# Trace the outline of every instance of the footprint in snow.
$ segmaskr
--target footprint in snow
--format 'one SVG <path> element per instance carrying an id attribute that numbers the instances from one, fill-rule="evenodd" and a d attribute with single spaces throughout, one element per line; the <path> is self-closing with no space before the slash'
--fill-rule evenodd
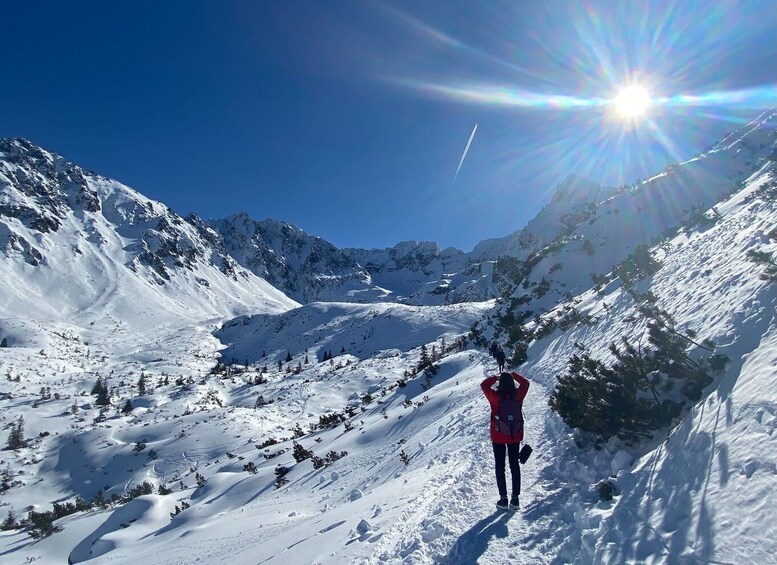
<path id="1" fill-rule="evenodd" d="M 751 459 L 749 459 L 743 466 L 741 470 L 740 469 L 740 474 L 745 475 L 749 480 L 752 476 L 758 469 L 760 465 L 758 461 Z"/>

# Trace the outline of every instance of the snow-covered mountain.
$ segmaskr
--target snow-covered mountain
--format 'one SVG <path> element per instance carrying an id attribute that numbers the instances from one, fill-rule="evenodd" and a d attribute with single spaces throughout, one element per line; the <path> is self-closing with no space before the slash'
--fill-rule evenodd
<path id="1" fill-rule="evenodd" d="M 227 249 L 227 237 L 195 217 L 182 230 L 199 251 L 188 262 L 154 243 L 163 238 L 154 223 L 101 220 L 112 199 L 95 188 L 101 210 L 86 211 L 64 179 L 45 193 L 60 191 L 61 208 L 39 205 L 47 199 L 13 180 L 3 164 L 5 247 L 1 337 L 10 338 L 0 350 L 0 422 L 10 439 L 22 415 L 24 445 L 0 452 L 0 513 L 13 512 L 0 531 L 0 554 L 18 562 L 63 563 L 337 563 L 770 563 L 777 552 L 777 442 L 773 378 L 777 357 L 777 283 L 770 269 L 777 255 L 777 113 L 769 112 L 697 157 L 633 186 L 607 190 L 572 176 L 537 219 L 518 234 L 480 244 L 477 257 L 427 244 L 400 244 L 401 251 L 344 251 L 376 284 L 409 298 L 444 298 L 436 305 L 317 303 L 296 307 L 279 292 L 241 303 L 245 281 L 269 286 Z M 647 443 L 631 445 L 613 440 L 593 447 L 549 409 L 547 397 L 580 348 L 609 363 L 611 342 L 643 339 L 646 326 L 639 295 L 672 315 L 677 328 L 714 343 L 730 362 L 681 417 Z M 536 450 L 522 470 L 521 510 L 516 515 L 497 511 L 487 405 L 477 384 L 496 369 L 481 344 L 495 338 L 512 344 L 521 319 L 527 332 L 542 327 L 526 345 L 527 362 L 519 368 L 532 382 L 524 407 L 527 438 Z M 87 257 L 113 256 L 117 285 L 103 300 L 74 300 L 72 291 L 111 281 L 57 243 L 72 240 Z M 613 268 L 641 244 L 650 242 L 656 270 L 626 285 Z M 458 303 L 422 288 L 445 278 L 451 286 L 501 294 L 497 301 Z M 191 275 L 206 280 L 233 301 L 234 309 L 188 293 Z M 77 238 L 89 219 L 100 228 L 108 252 L 87 251 L 92 240 Z M 90 392 L 98 377 L 108 380 L 106 407 Z M 140 255 L 146 249 L 160 258 L 169 279 Z M 49 536 L 34 540 L 28 532 L 43 532 L 47 516 L 54 519 Z M 38 264 L 25 262 L 25 244 L 39 250 Z M 219 257 L 234 259 L 234 274 L 222 272 Z M 608 479 L 613 498 L 599 496 L 597 486 Z M 37 519 L 38 528 L 17 529 L 21 518 Z M 564 193 L 587 186 L 591 200 Z M 122 321 L 134 317 L 152 321 L 139 328 Z M 471 278 L 458 285 L 456 276 L 471 270 Z M 85 171 L 87 189 L 100 185 Z M 232 309 L 247 315 L 227 320 Z"/>
<path id="2" fill-rule="evenodd" d="M 366 269 L 377 284 L 392 290 L 394 300 L 400 300 L 410 304 L 425 305 L 451 303 L 485 300 L 495 296 L 492 284 L 492 263 L 488 261 L 482 262 L 474 262 L 469 255 L 453 247 L 442 249 L 434 242 L 404 241 L 391 248 L 366 250 L 353 248 L 343 250 Z"/>
<path id="3" fill-rule="evenodd" d="M 774 160 L 777 135 L 777 115 L 770 110 L 703 153 L 687 161 L 667 166 L 663 172 L 635 184 L 614 189 L 599 189 L 577 177 L 570 177 L 553 199 L 524 229 L 502 240 L 492 240 L 479 244 L 473 253 L 488 256 L 496 250 L 511 258 L 498 263 L 495 274 L 502 295 L 511 299 L 513 306 L 517 303 L 531 304 L 524 312 L 538 313 L 551 307 L 564 297 L 579 293 L 592 286 L 593 281 L 602 280 L 640 245 L 651 245 L 681 230 L 705 229 L 719 218 L 714 205 L 739 190 L 752 175 Z M 594 202 L 570 198 L 570 186 L 598 196 Z M 608 195 L 603 201 L 597 198 Z"/>
<path id="4" fill-rule="evenodd" d="M 3 188 L 0 203 L 0 241 L 8 269 L 13 265 L 16 272 L 3 278 L 12 287 L 25 287 L 12 281 L 25 269 L 38 275 L 71 270 L 75 281 L 80 273 L 96 270 L 83 262 L 111 264 L 101 277 L 119 277 L 126 268 L 136 273 L 135 282 L 152 283 L 164 294 L 177 285 L 195 285 L 185 293 L 196 298 L 199 288 L 206 288 L 211 295 L 217 286 L 251 286 L 247 293 L 256 294 L 253 287 L 263 280 L 298 302 L 329 301 L 370 302 L 414 296 L 407 301 L 420 304 L 480 299 L 489 294 L 490 266 L 470 268 L 461 251 L 450 249 L 441 253 L 435 244 L 400 244 L 386 253 L 336 249 L 333 245 L 290 224 L 273 220 L 255 221 L 242 212 L 220 220 L 204 220 L 193 214 L 183 219 L 161 203 L 149 199 L 118 182 L 87 171 L 23 139 L 0 140 L 0 182 Z M 72 292 L 78 310 L 95 298 L 92 293 L 79 287 Z M 385 288 L 358 261 L 365 261 L 380 280 L 392 285 Z M 210 302 L 222 301 L 214 294 Z M 459 290 L 450 295 L 451 285 Z M 71 251 L 77 260 L 69 260 Z"/>
<path id="5" fill-rule="evenodd" d="M 523 261 L 588 216 L 595 207 L 608 196 L 614 194 L 615 190 L 575 175 L 570 175 L 556 190 L 552 199 L 526 227 L 506 237 L 485 240 L 476 245 L 472 252 L 464 252 L 452 247 L 441 249 L 436 242 L 402 242 L 391 248 L 369 250 L 356 248 L 344 249 L 345 253 L 365 268 L 378 285 L 392 290 L 394 298 L 410 304 L 436 304 L 466 302 L 493 298 L 500 295 L 500 275 L 494 273 L 495 262 L 502 257 L 513 257 Z"/>
<path id="6" fill-rule="evenodd" d="M 604 186 L 596 182 L 571 173 L 555 190 L 550 202 L 523 228 L 505 237 L 485 240 L 476 245 L 471 254 L 473 258 L 480 260 L 494 260 L 506 256 L 526 259 L 534 252 L 549 244 L 566 231 L 575 227 L 582 221 L 587 220 L 600 203 L 617 192 L 615 188 Z"/>
<path id="7" fill-rule="evenodd" d="M 187 222 L 164 205 L 150 200 L 122 184 L 85 170 L 24 140 L 0 140 L 0 253 L 3 259 L 0 265 L 0 289 L 5 315 L 22 314 L 39 318 L 100 317 L 119 313 L 123 316 L 157 311 L 174 312 L 189 319 L 257 311 L 276 312 L 292 308 L 297 304 L 261 278 L 240 267 L 230 255 L 218 247 L 218 235 L 205 224 Z"/>
<path id="8" fill-rule="evenodd" d="M 356 302 L 399 301 L 419 305 L 457 303 L 511 294 L 514 285 L 524 282 L 538 284 L 554 270 L 553 298 L 589 284 L 592 275 L 604 275 L 639 244 L 648 244 L 667 230 L 678 228 L 736 188 L 772 151 L 774 124 L 764 116 L 689 161 L 667 166 L 664 172 L 630 186 L 608 187 L 572 174 L 558 186 L 550 202 L 524 228 L 506 237 L 482 241 L 469 254 L 453 248 L 442 249 L 434 242 L 403 242 L 386 249 L 341 249 L 290 224 L 271 220 L 255 221 L 242 212 L 221 220 L 204 221 L 195 216 L 180 218 L 161 203 L 151 201 L 119 183 L 84 170 L 23 140 L 5 140 L 0 147 L 4 188 L 0 211 L 0 235 L 7 257 L 34 266 L 47 258 L 35 236 L 53 245 L 99 248 L 101 235 L 95 236 L 95 219 L 108 221 L 111 231 L 132 242 L 121 249 L 128 256 L 115 259 L 164 287 L 175 274 L 194 273 L 196 265 L 218 270 L 232 280 L 252 280 L 251 273 L 267 281 L 292 299 L 305 303 L 319 300 Z M 67 233 L 81 234 L 81 244 L 60 241 L 59 230 L 66 218 L 84 218 Z M 497 259 L 512 258 L 496 266 Z M 207 275 L 193 279 L 208 282 Z"/>
<path id="9" fill-rule="evenodd" d="M 413 304 L 431 304 L 450 303 L 513 295 L 518 299 L 529 294 L 545 280 L 551 280 L 547 302 L 552 304 L 567 292 L 584 289 L 591 284 L 592 275 L 605 275 L 639 245 L 648 244 L 693 220 L 702 221 L 701 214 L 736 189 L 773 154 L 776 122 L 772 113 L 768 112 L 690 160 L 668 166 L 661 173 L 628 186 L 609 187 L 571 173 L 557 188 L 551 200 L 525 227 L 505 237 L 483 240 L 469 253 L 452 248 L 443 250 L 433 242 L 405 242 L 383 250 L 348 249 L 344 250 L 370 273 L 373 281 Z M 523 292 L 515 292 L 517 285 L 527 285 Z"/>
<path id="10" fill-rule="evenodd" d="M 371 302 L 385 298 L 390 292 L 374 285 L 368 272 L 349 256 L 321 238 L 313 236 L 290 224 L 273 220 L 255 221 L 243 212 L 223 219 L 209 222 L 210 226 L 221 235 L 224 247 L 239 264 L 265 279 L 291 297 L 301 302 L 344 300 L 358 302 Z"/>

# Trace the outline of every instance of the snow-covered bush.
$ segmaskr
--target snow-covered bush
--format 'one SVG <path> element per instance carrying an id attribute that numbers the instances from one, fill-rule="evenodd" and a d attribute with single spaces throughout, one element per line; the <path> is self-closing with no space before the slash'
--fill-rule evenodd
<path id="1" fill-rule="evenodd" d="M 604 440 L 614 437 L 630 442 L 650 438 L 655 430 L 670 425 L 686 404 L 700 400 L 704 388 L 712 382 L 711 373 L 723 371 L 728 358 L 714 353 L 714 344 L 708 341 L 697 343 L 693 332 L 688 330 L 683 334 L 676 330 L 671 315 L 646 302 L 640 308 L 641 313 L 652 318 L 648 323 L 648 346 L 643 347 L 638 340 L 636 345 L 624 337 L 620 346 L 612 343 L 610 350 L 616 360 L 609 367 L 599 360 L 592 357 L 586 349 L 570 358 L 567 373 L 559 376 L 549 401 L 550 406 L 571 426 L 593 434 Z M 689 347 L 709 353 L 705 356 L 688 351 Z"/>

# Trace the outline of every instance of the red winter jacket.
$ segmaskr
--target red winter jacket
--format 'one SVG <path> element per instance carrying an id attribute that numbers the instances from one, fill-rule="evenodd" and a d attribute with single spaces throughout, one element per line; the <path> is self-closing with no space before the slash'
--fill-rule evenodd
<path id="1" fill-rule="evenodd" d="M 491 410 L 490 427 L 490 435 L 492 442 L 503 444 L 518 443 L 523 440 L 523 431 L 512 436 L 497 432 L 495 426 L 494 414 L 498 413 L 499 405 L 499 392 L 491 387 L 499 381 L 499 376 L 490 376 L 483 381 L 480 385 L 484 394 L 489 402 Z M 515 399 L 521 406 L 528 391 L 529 385 L 529 381 L 524 377 L 517 373 L 510 373 L 517 384 Z"/>

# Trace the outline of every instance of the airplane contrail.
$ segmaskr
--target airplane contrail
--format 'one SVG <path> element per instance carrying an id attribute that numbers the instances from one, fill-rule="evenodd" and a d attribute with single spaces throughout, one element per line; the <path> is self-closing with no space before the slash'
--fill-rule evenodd
<path id="1" fill-rule="evenodd" d="M 477 129 L 478 125 L 479 124 L 475 124 L 474 128 L 470 136 L 465 148 L 453 179 L 452 184 L 454 183 L 458 175 L 462 165 L 466 157 L 471 144 Z"/>

